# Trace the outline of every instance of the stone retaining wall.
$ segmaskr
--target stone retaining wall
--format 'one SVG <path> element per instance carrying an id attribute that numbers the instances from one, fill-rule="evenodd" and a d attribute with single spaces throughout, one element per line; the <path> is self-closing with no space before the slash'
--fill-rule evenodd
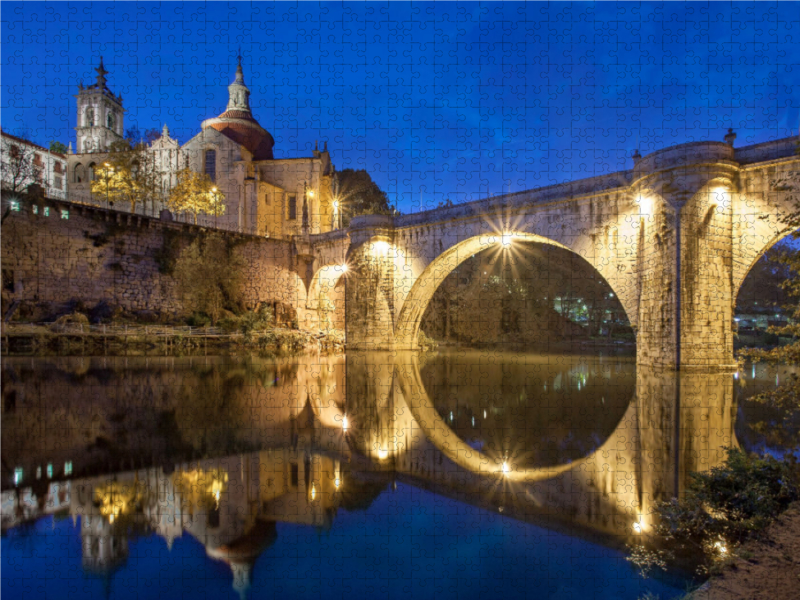
<path id="1" fill-rule="evenodd" d="M 184 306 L 175 281 L 164 266 L 205 230 L 190 225 L 165 222 L 158 219 L 55 201 L 35 202 L 24 199 L 3 199 L 4 210 L 9 209 L 2 226 L 3 316 L 14 301 L 30 304 L 61 305 L 80 302 L 89 309 L 101 302 L 135 312 L 148 311 L 178 315 L 184 312 Z M 306 313 L 306 288 L 294 270 L 293 242 L 227 233 L 234 243 L 234 251 L 244 259 L 243 295 L 245 303 L 251 307 L 261 302 L 277 302 L 293 307 L 300 322 L 309 322 Z"/>

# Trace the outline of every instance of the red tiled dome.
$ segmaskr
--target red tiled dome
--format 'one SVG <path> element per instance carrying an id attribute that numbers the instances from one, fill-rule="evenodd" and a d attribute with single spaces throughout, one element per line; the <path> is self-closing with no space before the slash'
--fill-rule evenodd
<path id="1" fill-rule="evenodd" d="M 249 119 L 256 127 L 245 123 L 223 120 L 226 113 L 223 113 L 218 119 L 208 125 L 208 127 L 215 129 L 233 141 L 240 145 L 245 147 L 253 156 L 253 160 L 265 160 L 274 158 L 272 150 L 274 143 L 272 136 L 258 125 L 256 121 L 251 118 Z"/>
<path id="2" fill-rule="evenodd" d="M 274 140 L 270 134 L 258 124 L 251 114 L 249 103 L 249 89 L 245 86 L 240 56 L 235 81 L 228 87 L 229 93 L 229 100 L 227 109 L 216 118 L 208 119 L 202 123 L 202 129 L 213 128 L 246 149 L 252 154 L 253 160 L 265 160 L 273 158 L 273 152 Z"/>

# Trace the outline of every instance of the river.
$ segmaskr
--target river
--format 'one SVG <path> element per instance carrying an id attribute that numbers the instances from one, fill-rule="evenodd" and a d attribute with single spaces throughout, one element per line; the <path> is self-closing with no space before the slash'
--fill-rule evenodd
<path id="1" fill-rule="evenodd" d="M 677 570 L 646 579 L 626 560 L 626 546 L 649 534 L 653 503 L 682 492 L 689 472 L 708 469 L 724 460 L 724 447 L 762 444 L 753 426 L 765 414 L 745 399 L 754 392 L 776 384 L 787 371 L 749 366 L 738 374 L 678 374 L 636 367 L 633 357 L 491 352 L 453 349 L 429 354 L 352 353 L 335 357 L 113 357 L 4 358 L 2 369 L 2 590 L 4 597 L 49 598 L 249 597 L 254 598 L 458 598 L 637 599 L 649 592 L 663 599 L 679 597 L 691 581 L 691 570 Z"/>

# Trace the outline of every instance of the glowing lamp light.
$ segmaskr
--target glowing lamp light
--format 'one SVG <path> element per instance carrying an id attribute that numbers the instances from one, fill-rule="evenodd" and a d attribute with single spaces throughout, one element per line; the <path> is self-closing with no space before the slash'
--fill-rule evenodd
<path id="1" fill-rule="evenodd" d="M 342 264 L 340 268 L 342 272 L 342 273 L 346 273 L 348 270 L 348 265 L 346 264 Z"/>
<path id="2" fill-rule="evenodd" d="M 722 555 L 726 555 L 728 551 L 726 546 L 723 541 L 718 541 L 714 544 L 714 548 Z"/>
<path id="3" fill-rule="evenodd" d="M 338 490 L 341 484 L 341 479 L 338 477 L 337 477 L 334 482 L 335 488 Z"/>
<path id="4" fill-rule="evenodd" d="M 502 471 L 504 475 L 506 475 L 511 472 L 510 471 L 510 466 L 507 461 L 503 461 L 502 466 Z"/>
<path id="5" fill-rule="evenodd" d="M 386 255 L 389 249 L 389 243 L 383 240 L 379 240 L 372 243 L 371 249 L 373 254 L 376 255 L 382 256 Z"/>
<path id="6" fill-rule="evenodd" d="M 507 233 L 503 233 L 501 237 L 501 243 L 503 247 L 507 248 L 511 246 L 514 238 L 513 234 Z"/>
<path id="7" fill-rule="evenodd" d="M 338 210 L 340 205 L 339 201 L 334 199 L 333 204 L 334 209 Z"/>
<path id="8" fill-rule="evenodd" d="M 642 532 L 642 524 L 638 521 L 633 523 L 633 529 L 637 534 Z"/>
<path id="9" fill-rule="evenodd" d="M 378 451 L 378 456 L 379 460 L 385 460 L 388 456 L 388 452 L 389 451 L 384 448 L 380 448 Z"/>
<path id="10" fill-rule="evenodd" d="M 314 191 L 312 190 L 308 190 L 308 196 L 312 198 L 314 197 Z"/>
<path id="11" fill-rule="evenodd" d="M 349 427 L 349 421 L 347 417 L 343 415 L 342 422 L 342 428 L 345 433 L 346 433 Z"/>

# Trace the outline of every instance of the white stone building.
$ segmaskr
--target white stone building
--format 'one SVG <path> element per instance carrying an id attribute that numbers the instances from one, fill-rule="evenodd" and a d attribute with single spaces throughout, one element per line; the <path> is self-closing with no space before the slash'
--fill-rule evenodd
<path id="1" fill-rule="evenodd" d="M 65 199 L 67 192 L 67 156 L 50 150 L 19 137 L 0 131 L 0 153 L 2 164 L 2 188 L 7 191 L 18 192 L 26 191 L 30 185 L 35 184 L 41 186 L 45 197 L 56 199 Z"/>

